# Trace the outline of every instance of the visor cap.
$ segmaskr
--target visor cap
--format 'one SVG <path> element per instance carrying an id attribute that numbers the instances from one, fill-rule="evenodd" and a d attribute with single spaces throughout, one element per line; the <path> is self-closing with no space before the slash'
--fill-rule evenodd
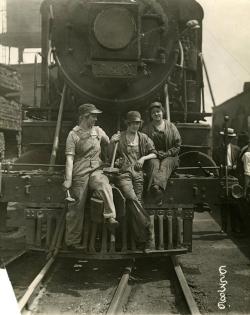
<path id="1" fill-rule="evenodd" d="M 127 115 L 126 119 L 127 123 L 136 122 L 142 122 L 141 115 L 138 111 L 129 111 L 127 114 Z"/>
<path id="2" fill-rule="evenodd" d="M 149 107 L 149 111 L 151 112 L 153 108 L 158 108 L 162 110 L 163 112 L 163 107 L 161 103 L 162 102 L 156 101 L 155 101 L 151 103 Z"/>
<path id="3" fill-rule="evenodd" d="M 97 107 L 93 104 L 88 103 L 80 105 L 78 109 L 79 115 L 83 115 L 96 114 L 100 114 L 103 112 L 96 108 Z"/>

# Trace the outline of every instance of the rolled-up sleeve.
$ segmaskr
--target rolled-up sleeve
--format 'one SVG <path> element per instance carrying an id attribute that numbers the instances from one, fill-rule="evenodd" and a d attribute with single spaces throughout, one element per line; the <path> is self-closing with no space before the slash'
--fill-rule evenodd
<path id="1" fill-rule="evenodd" d="M 66 142 L 65 155 L 75 155 L 76 140 L 72 131 L 71 130 L 67 138 Z"/>
<path id="2" fill-rule="evenodd" d="M 171 140 L 172 146 L 167 152 L 167 155 L 171 157 L 177 156 L 179 153 L 181 146 L 181 138 L 180 134 L 178 130 L 174 124 L 171 124 L 172 138 Z"/>
<path id="3" fill-rule="evenodd" d="M 155 146 L 151 138 L 149 138 L 146 134 L 142 133 L 140 133 L 141 141 L 141 147 L 143 155 L 147 155 L 151 153 L 157 153 L 156 148 L 155 150 Z"/>
<path id="4" fill-rule="evenodd" d="M 106 133 L 105 132 L 101 127 L 98 127 L 98 133 L 101 138 L 101 141 L 105 143 L 109 144 L 110 140 Z"/>
<path id="5" fill-rule="evenodd" d="M 156 150 L 153 142 L 152 139 L 147 136 L 147 141 L 146 139 L 147 147 L 147 151 L 148 155 L 150 153 L 156 153 Z"/>

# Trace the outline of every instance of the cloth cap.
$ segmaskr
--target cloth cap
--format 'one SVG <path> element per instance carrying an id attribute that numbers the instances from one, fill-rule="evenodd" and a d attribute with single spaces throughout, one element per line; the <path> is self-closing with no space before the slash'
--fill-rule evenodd
<path id="1" fill-rule="evenodd" d="M 141 115 L 138 111 L 129 111 L 127 114 L 127 120 L 126 118 L 127 123 L 136 122 L 142 122 Z"/>
<path id="2" fill-rule="evenodd" d="M 230 137 L 235 137 L 236 135 L 236 133 L 235 133 L 233 128 L 227 128 L 227 135 Z M 223 131 L 220 132 L 221 135 L 225 135 L 225 132 Z"/>
<path id="3" fill-rule="evenodd" d="M 78 109 L 79 115 L 84 115 L 95 114 L 99 114 L 103 112 L 96 108 L 97 107 L 93 104 L 87 103 L 85 104 L 80 105 Z"/>
<path id="4" fill-rule="evenodd" d="M 155 101 L 151 103 L 149 107 L 149 109 L 150 113 L 153 108 L 158 108 L 162 110 L 163 112 L 163 107 L 161 103 L 159 101 Z"/>

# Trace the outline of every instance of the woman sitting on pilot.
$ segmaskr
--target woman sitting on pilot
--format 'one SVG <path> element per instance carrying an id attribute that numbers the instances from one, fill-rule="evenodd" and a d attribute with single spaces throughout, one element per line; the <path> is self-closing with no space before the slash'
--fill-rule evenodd
<path id="1" fill-rule="evenodd" d="M 65 189 L 70 189 L 72 196 L 76 201 L 69 203 L 66 218 L 66 226 L 65 241 L 69 249 L 81 249 L 81 239 L 84 215 L 85 206 L 89 189 L 93 191 L 95 195 L 103 201 L 104 205 L 104 211 L 103 215 L 108 227 L 116 227 L 119 223 L 115 220 L 116 212 L 113 197 L 112 189 L 109 183 L 109 180 L 102 170 L 102 161 L 100 157 L 101 153 L 101 143 L 108 145 L 110 141 L 104 130 L 98 126 L 94 126 L 97 120 L 97 115 L 103 113 L 92 104 L 84 104 L 79 106 L 79 125 L 74 127 L 70 132 L 67 138 L 65 154 L 66 154 L 66 161 L 65 180 L 63 184 Z M 119 140 L 119 135 L 114 135 L 110 142 Z"/>
<path id="2" fill-rule="evenodd" d="M 180 150 L 181 142 L 181 138 L 179 132 L 173 123 L 163 118 L 164 111 L 161 103 L 157 101 L 150 104 L 149 110 L 150 118 L 150 123 L 144 126 L 142 131 L 146 134 L 153 140 L 155 147 L 157 151 L 157 159 L 153 159 L 149 161 L 148 166 L 148 175 L 149 179 L 148 190 L 151 190 L 154 195 L 158 198 L 161 198 L 164 190 L 166 189 L 167 182 L 172 172 L 178 165 L 178 154 Z"/>
<path id="3" fill-rule="evenodd" d="M 151 239 L 150 221 L 149 216 L 142 205 L 142 197 L 144 180 L 143 175 L 143 171 L 142 169 L 145 161 L 156 158 L 156 151 L 152 140 L 145 134 L 138 131 L 142 122 L 140 113 L 136 111 L 131 111 L 127 113 L 126 125 L 127 123 L 127 129 L 121 133 L 117 151 L 117 157 L 116 164 L 120 169 L 119 175 L 117 177 L 117 185 L 123 193 L 126 200 L 129 212 L 130 221 L 135 240 L 139 244 L 145 249 L 149 247 L 149 243 Z"/>

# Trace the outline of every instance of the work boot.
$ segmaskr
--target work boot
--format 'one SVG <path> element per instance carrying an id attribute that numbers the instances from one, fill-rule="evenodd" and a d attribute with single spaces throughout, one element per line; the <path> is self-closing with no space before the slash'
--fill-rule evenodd
<path id="1" fill-rule="evenodd" d="M 153 185 L 151 188 L 151 191 L 152 195 L 154 198 L 157 204 L 161 203 L 162 201 L 163 194 L 163 190 L 157 185 Z"/>
<path id="2" fill-rule="evenodd" d="M 149 253 L 155 251 L 155 246 L 153 242 L 151 241 L 149 241 L 145 243 L 145 246 L 143 250 L 144 253 Z"/>
<path id="3" fill-rule="evenodd" d="M 113 218 L 109 218 L 105 220 L 107 221 L 106 222 L 107 226 L 110 231 L 110 232 L 114 233 L 116 228 L 119 226 L 119 222 Z"/>
<path id="4" fill-rule="evenodd" d="M 153 229 L 153 227 L 150 223 L 149 227 L 149 231 L 150 235 L 148 240 L 145 244 L 144 249 L 143 248 L 144 253 L 148 253 L 154 251 L 155 249 L 155 237 Z"/>

